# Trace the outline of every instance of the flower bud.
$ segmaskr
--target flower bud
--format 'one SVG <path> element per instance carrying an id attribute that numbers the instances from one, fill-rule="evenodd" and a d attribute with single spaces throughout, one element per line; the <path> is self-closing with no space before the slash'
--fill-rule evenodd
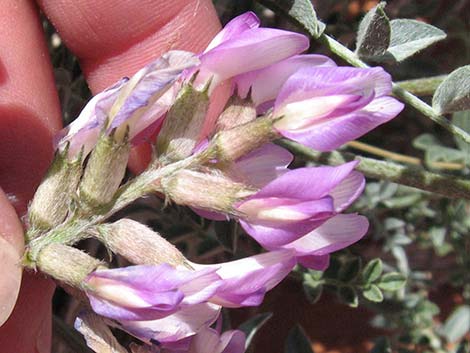
<path id="1" fill-rule="evenodd" d="M 186 264 L 186 260 L 182 253 L 172 244 L 155 232 L 146 226 L 138 222 L 128 219 L 122 219 L 114 223 L 101 225 L 98 229 L 99 237 L 107 246 L 109 250 L 123 256 L 132 263 L 137 264 L 160 264 L 167 263 L 175 267 Z"/>
<path id="2" fill-rule="evenodd" d="M 273 129 L 273 121 L 269 118 L 260 118 L 250 122 L 233 128 L 229 130 L 219 131 L 214 138 L 212 144 L 215 144 L 217 152 L 217 160 L 220 162 L 233 162 L 253 150 L 263 145 L 278 136 L 276 132 Z"/>
<path id="3" fill-rule="evenodd" d="M 236 91 L 229 100 L 226 105 L 224 110 L 218 118 L 216 126 L 216 131 L 227 130 L 231 129 L 237 126 L 242 125 L 255 119 L 256 117 L 256 109 L 254 104 L 249 93 L 246 98 L 242 98 L 238 96 Z"/>
<path id="4" fill-rule="evenodd" d="M 82 286 L 85 279 L 90 273 L 94 271 L 100 266 L 101 262 L 85 253 L 75 248 L 58 243 L 52 243 L 41 249 L 37 257 L 36 265 L 41 271 L 66 284 L 76 287 Z"/>
<path id="5" fill-rule="evenodd" d="M 161 184 L 166 195 L 173 201 L 178 204 L 185 205 L 201 209 L 235 215 L 238 214 L 233 207 L 233 204 L 243 198 L 254 193 L 243 184 L 237 183 L 221 174 L 214 173 L 210 174 L 187 170 L 183 170 L 161 180 Z"/>
<path id="6" fill-rule="evenodd" d="M 112 200 L 124 176 L 129 155 L 130 147 L 127 137 L 117 141 L 113 133 L 109 135 L 103 133 L 100 137 L 96 146 L 92 152 L 79 187 L 79 201 L 80 205 L 83 210 L 96 210 L 102 207 L 106 207 Z"/>
<path id="7" fill-rule="evenodd" d="M 69 210 L 69 206 L 78 184 L 82 171 L 82 158 L 80 155 L 75 159 L 71 160 L 67 159 L 68 147 L 61 151 L 57 151 L 54 159 L 43 181 L 37 190 L 29 208 L 29 223 L 33 233 L 38 230 L 45 231 L 50 229 L 62 223 L 66 217 Z"/>
<path id="8" fill-rule="evenodd" d="M 360 137 L 376 127 L 394 118 L 403 108 L 403 104 L 390 96 L 392 88 L 391 76 L 380 67 L 368 68 L 306 66 L 293 73 L 282 86 L 274 103 L 272 115 L 279 118 L 274 124 L 274 128 L 284 137 L 316 150 L 324 152 L 333 150 L 350 141 Z"/>
<path id="9" fill-rule="evenodd" d="M 183 159 L 191 155 L 196 144 L 205 119 L 209 104 L 209 97 L 206 89 L 199 91 L 189 84 L 181 89 L 174 104 L 170 109 L 164 122 L 160 133 L 159 133 L 156 145 L 156 149 L 159 156 L 164 156 L 164 159 L 171 161 Z"/>

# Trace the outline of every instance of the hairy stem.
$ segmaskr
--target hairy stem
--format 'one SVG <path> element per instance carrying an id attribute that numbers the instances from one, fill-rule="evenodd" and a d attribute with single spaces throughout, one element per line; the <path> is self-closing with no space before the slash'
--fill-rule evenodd
<path id="1" fill-rule="evenodd" d="M 429 172 L 417 166 L 407 166 L 396 163 L 378 160 L 355 155 L 351 153 L 334 151 L 330 152 L 319 152 L 303 146 L 295 142 L 283 139 L 278 141 L 277 143 L 298 155 L 310 160 L 331 165 L 338 165 L 353 160 L 357 160 L 360 162 L 356 169 L 368 177 L 391 181 L 400 184 L 439 194 L 446 197 L 453 198 L 463 198 L 470 199 L 470 180 L 461 179 L 447 175 Z"/>
<path id="2" fill-rule="evenodd" d="M 396 82 L 397 86 L 398 86 L 407 91 L 417 96 L 432 96 L 438 87 L 448 75 L 440 75 L 438 76 L 430 77 L 415 79 L 407 80 Z"/>

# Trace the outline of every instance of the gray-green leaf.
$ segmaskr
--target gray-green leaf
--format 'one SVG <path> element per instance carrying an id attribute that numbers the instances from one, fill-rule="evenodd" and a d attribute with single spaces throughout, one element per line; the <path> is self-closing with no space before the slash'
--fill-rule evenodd
<path id="1" fill-rule="evenodd" d="M 363 296 L 370 301 L 375 302 L 382 302 L 384 298 L 382 292 L 376 285 L 372 284 L 371 286 L 364 290 L 363 291 Z"/>
<path id="2" fill-rule="evenodd" d="M 284 353 L 314 353 L 311 347 L 311 343 L 309 339 L 305 333 L 302 327 L 298 325 L 291 329 L 288 335 L 286 343 Z"/>
<path id="3" fill-rule="evenodd" d="M 450 73 L 446 79 L 439 85 L 433 97 L 432 104 L 433 108 L 440 114 L 450 113 L 470 109 L 470 64 L 459 68 Z"/>
<path id="4" fill-rule="evenodd" d="M 385 59 L 392 59 L 399 62 L 415 54 L 421 50 L 447 37 L 446 36 L 445 32 L 433 26 L 419 21 L 407 19 L 397 19 L 390 22 L 391 28 L 391 33 L 390 44 Z"/>
<path id="5" fill-rule="evenodd" d="M 239 326 L 238 329 L 244 332 L 246 336 L 245 348 L 248 348 L 251 343 L 254 336 L 263 325 L 272 317 L 272 313 L 268 312 L 269 313 L 263 313 L 255 316 L 246 321 Z"/>
<path id="6" fill-rule="evenodd" d="M 280 12 L 285 14 L 302 27 L 315 39 L 321 36 L 326 26 L 318 19 L 313 6 L 310 0 L 260 0 L 258 1 L 276 12 Z"/>
<path id="7" fill-rule="evenodd" d="M 441 146 L 433 146 L 428 148 L 425 154 L 425 163 L 430 164 L 437 162 L 460 162 L 465 161 L 465 156 L 463 152 L 459 150 L 452 148 Z"/>
<path id="8" fill-rule="evenodd" d="M 371 283 L 378 279 L 382 273 L 383 270 L 382 261 L 378 258 L 371 260 L 365 267 L 362 273 L 363 280 L 367 283 Z"/>
<path id="9" fill-rule="evenodd" d="M 470 305 L 462 305 L 457 308 L 447 319 L 444 324 L 442 328 L 442 334 L 446 337 L 448 341 L 454 343 L 459 341 L 466 333 L 470 332 Z"/>
<path id="10" fill-rule="evenodd" d="M 362 20 L 359 26 L 357 38 L 356 52 L 360 58 L 369 58 L 384 55 L 390 43 L 391 28 L 389 20 L 384 11 L 385 2 L 381 2 L 367 13 Z"/>
<path id="11" fill-rule="evenodd" d="M 406 278 L 403 274 L 396 272 L 392 272 L 384 275 L 383 275 L 378 284 L 378 287 L 384 290 L 389 291 L 395 291 L 402 288 L 405 284 L 406 282 Z"/>
<path id="12" fill-rule="evenodd" d="M 396 197 L 383 201 L 383 204 L 388 208 L 393 208 L 397 209 L 402 208 L 407 208 L 414 204 L 415 204 L 422 199 L 422 195 L 418 193 L 414 193 Z"/>
<path id="13" fill-rule="evenodd" d="M 428 149 L 432 147 L 437 145 L 441 146 L 442 144 L 434 135 L 427 133 L 420 135 L 414 139 L 412 144 L 415 148 L 426 151 Z"/>

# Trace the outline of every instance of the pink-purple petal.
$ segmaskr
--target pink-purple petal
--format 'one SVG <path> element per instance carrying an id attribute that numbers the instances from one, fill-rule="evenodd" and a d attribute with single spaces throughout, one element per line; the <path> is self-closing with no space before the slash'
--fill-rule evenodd
<path id="1" fill-rule="evenodd" d="M 264 68 L 258 70 L 245 73 L 238 76 L 234 79 L 237 87 L 238 93 L 241 97 L 246 97 L 250 89 L 253 102 L 258 105 L 268 101 L 274 100 L 279 92 L 282 86 L 291 75 L 298 70 L 305 67 L 336 66 L 332 60 L 325 56 L 312 54 L 306 55 L 296 55 Z"/>
<path id="2" fill-rule="evenodd" d="M 223 29 L 215 36 L 207 47 L 204 52 L 207 52 L 224 42 L 236 37 L 242 33 L 246 31 L 254 28 L 258 28 L 260 24 L 260 20 L 253 12 L 249 11 L 233 19 L 225 25 Z"/>
<path id="3" fill-rule="evenodd" d="M 279 224 L 309 220 L 323 219 L 325 214 L 329 215 L 334 211 L 332 198 L 328 196 L 314 200 L 303 200 L 273 197 L 269 198 L 254 198 L 237 205 L 237 210 L 241 212 L 244 219 L 254 223 L 275 227 Z"/>
<path id="4" fill-rule="evenodd" d="M 253 29 L 245 31 L 227 41 L 223 42 L 209 51 L 200 56 L 201 63 L 200 76 L 208 79 L 212 76 L 215 76 L 217 82 L 250 71 L 256 70 L 284 59 L 297 54 L 307 49 L 309 45 L 309 41 L 307 37 L 297 33 L 274 29 L 266 28 L 253 28 Z"/>
<path id="5" fill-rule="evenodd" d="M 317 256 L 322 256 L 344 248 L 360 240 L 367 232 L 369 224 L 366 217 L 354 214 L 339 214 L 329 220 L 313 231 L 301 238 L 283 247 L 295 250 L 298 257 L 302 257 L 314 255 Z"/>
<path id="6" fill-rule="evenodd" d="M 271 249 L 290 243 L 310 232 L 336 213 L 331 192 L 350 176 L 358 161 L 353 161 L 336 167 L 327 166 L 310 168 L 301 168 L 289 171 L 265 186 L 258 192 L 235 205 L 236 209 L 241 212 L 240 223 L 245 231 L 266 248 Z M 345 207 L 349 200 L 358 196 L 363 188 L 360 179 L 354 179 L 356 189 L 346 193 L 340 189 L 338 193 L 337 208 Z"/>
<path id="7" fill-rule="evenodd" d="M 284 105 L 292 102 L 299 101 L 314 97 L 349 94 L 355 95 L 370 96 L 372 92 L 374 97 L 381 97 L 391 93 L 391 76 L 380 67 L 363 69 L 364 68 L 340 67 L 307 67 L 300 69 L 290 76 L 281 89 L 275 103 L 275 111 Z"/>
<path id="8" fill-rule="evenodd" d="M 326 270 L 329 266 L 330 260 L 330 255 L 328 254 L 326 255 L 312 255 L 298 256 L 297 259 L 298 263 L 307 268 L 315 270 L 322 271 Z"/>
<path id="9" fill-rule="evenodd" d="M 220 339 L 219 334 L 216 330 L 206 327 L 201 330 L 194 336 L 192 337 L 189 352 L 187 353 L 218 353 L 219 343 L 220 345 Z"/>
<path id="10" fill-rule="evenodd" d="M 334 202 L 335 211 L 339 213 L 343 211 L 357 199 L 362 193 L 364 189 L 365 185 L 365 180 L 364 176 L 360 172 L 352 171 L 345 179 L 330 192 L 330 194 L 333 198 Z"/>
<path id="11" fill-rule="evenodd" d="M 294 157 L 290 152 L 283 148 L 272 143 L 268 143 L 238 159 L 229 171 L 230 175 L 236 180 L 245 183 L 254 187 L 262 188 L 265 185 L 288 171 L 287 167 L 292 161 Z"/>
<path id="12" fill-rule="evenodd" d="M 138 290 L 151 292 L 155 290 L 167 290 L 175 288 L 194 279 L 212 273 L 209 271 L 199 272 L 177 269 L 167 264 L 160 265 L 139 265 L 107 270 L 99 270 L 94 272 L 88 276 L 86 281 L 89 282 L 93 279 L 100 279 L 98 278 L 108 279 L 118 283 L 119 281 L 124 286 L 131 287 Z"/>
<path id="13" fill-rule="evenodd" d="M 132 85 L 128 90 L 126 86 L 122 91 L 117 101 L 121 106 L 115 115 L 110 117 L 112 120 L 109 125 L 109 130 L 117 128 L 130 119 L 137 110 L 148 105 L 150 101 L 155 101 L 165 93 L 185 69 L 191 68 L 200 62 L 195 55 L 191 53 L 183 51 L 169 51 L 137 72 L 128 83 Z"/>
<path id="14" fill-rule="evenodd" d="M 100 315 L 109 318 L 117 320 L 150 320 L 159 319 L 169 315 L 176 311 L 184 296 L 180 291 L 176 290 L 172 291 L 162 291 L 155 294 L 158 295 L 158 303 L 153 305 L 149 303 L 148 307 L 136 308 L 131 308 L 88 294 L 90 304 L 94 311 Z"/>
<path id="15" fill-rule="evenodd" d="M 274 128 L 282 134 L 285 131 L 292 133 L 300 133 L 307 131 L 314 130 L 316 126 L 340 116 L 353 112 L 364 107 L 374 99 L 373 92 L 366 96 L 343 94 L 312 97 L 304 100 L 296 101 L 286 104 L 273 113 L 275 117 L 282 118 L 274 122 Z"/>
<path id="16" fill-rule="evenodd" d="M 159 320 L 143 321 L 121 321 L 119 327 L 140 339 L 147 342 L 154 341 L 162 343 L 173 342 L 186 338 L 195 334 L 205 327 L 214 323 L 219 315 L 221 307 L 218 305 L 210 303 L 201 303 L 184 307 L 173 314 Z"/>
<path id="17" fill-rule="evenodd" d="M 216 273 L 222 278 L 223 284 L 218 290 L 216 294 L 210 301 L 228 307 L 253 306 L 260 305 L 266 292 L 273 288 L 287 276 L 296 264 L 294 252 L 290 250 L 279 250 L 258 255 L 231 262 L 220 264 L 220 268 Z"/>
<path id="18" fill-rule="evenodd" d="M 301 131 L 289 131 L 285 130 L 279 131 L 281 135 L 316 150 L 323 151 L 329 151 L 339 147 L 344 144 L 361 136 L 380 125 L 387 122 L 400 113 L 404 106 L 402 103 L 391 97 L 382 97 L 374 100 L 365 107 L 352 113 L 346 115 L 328 119 L 316 124 L 310 129 L 305 129 Z"/>
<path id="19" fill-rule="evenodd" d="M 149 102 L 149 105 L 134 114 L 132 121 L 129 122 L 132 127 L 129 132 L 129 137 L 134 145 L 136 145 L 149 138 L 160 127 L 163 122 L 165 115 L 174 102 L 178 92 L 181 87 L 181 82 L 177 81 L 171 85 L 161 97 L 154 102 Z"/>
<path id="20" fill-rule="evenodd" d="M 208 268 L 197 271 L 182 269 L 176 269 L 167 264 L 157 266 L 147 265 L 134 266 L 109 270 L 97 270 L 87 277 L 86 282 L 90 289 L 86 291 L 94 310 L 101 315 L 115 319 L 124 320 L 150 320 L 164 317 L 174 312 L 183 304 L 193 304 L 203 302 L 213 295 L 217 287 L 216 283 L 220 279 L 216 273 L 216 268 Z M 182 302 L 187 294 L 186 302 Z"/>
<path id="21" fill-rule="evenodd" d="M 226 331 L 221 335 L 214 329 L 207 327 L 201 330 L 192 338 L 190 348 L 188 353 L 241 353 L 245 352 L 245 342 L 246 338 L 244 332 L 237 330 Z"/>
<path id="22" fill-rule="evenodd" d="M 207 275 L 202 276 L 195 278 L 191 281 L 184 284 L 179 287 L 179 290 L 184 294 L 184 298 L 182 301 L 182 305 L 192 305 L 204 302 L 210 299 L 216 293 L 218 289 L 222 284 L 219 277 L 216 273 L 216 265 L 212 270 L 208 270 Z"/>
<path id="23" fill-rule="evenodd" d="M 220 338 L 222 351 L 220 353 L 241 353 L 245 352 L 246 336 L 242 331 L 238 330 L 231 330 L 223 333 Z"/>
<path id="24" fill-rule="evenodd" d="M 307 200 L 318 199 L 328 195 L 330 191 L 342 182 L 352 171 L 358 163 L 357 161 L 352 161 L 339 166 L 333 167 L 329 166 L 300 168 L 289 171 L 265 186 L 256 194 L 249 199 L 258 198 L 266 198 L 270 197 L 287 198 L 296 198 L 300 200 Z"/>
<path id="25" fill-rule="evenodd" d="M 120 90 L 129 79 L 125 78 L 117 82 L 117 83 L 101 92 L 92 98 L 87 104 L 76 119 L 69 125 L 58 133 L 54 138 L 55 142 L 56 148 L 63 149 L 69 142 L 69 155 L 74 156 L 78 154 L 83 147 L 86 156 L 95 144 L 100 131 L 104 124 L 106 119 L 106 113 L 114 103 L 119 94 Z"/>
<path id="26" fill-rule="evenodd" d="M 275 249 L 299 238 L 321 225 L 331 214 L 325 215 L 324 219 L 310 220 L 299 222 L 283 224 L 279 224 L 274 227 L 256 223 L 248 222 L 242 219 L 239 220 L 240 224 L 245 231 L 259 243 L 264 247 L 268 249 Z"/>

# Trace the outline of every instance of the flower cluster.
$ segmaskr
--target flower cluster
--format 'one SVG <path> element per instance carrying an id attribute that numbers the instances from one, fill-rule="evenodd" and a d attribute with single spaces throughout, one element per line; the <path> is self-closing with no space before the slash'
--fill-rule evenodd
<path id="1" fill-rule="evenodd" d="M 147 342 L 158 342 L 162 344 L 169 344 L 189 337 L 209 326 L 217 320 L 222 306 L 233 308 L 245 306 L 255 306 L 260 305 L 266 292 L 274 287 L 292 270 L 296 263 L 293 251 L 288 249 L 273 251 L 226 263 L 211 265 L 202 265 L 191 262 L 183 257 L 179 251 L 158 234 L 143 225 L 131 220 L 124 219 L 115 223 L 101 226 L 99 230 L 110 242 L 109 246 L 123 256 L 136 262 L 133 252 L 145 252 L 147 248 L 165 251 L 164 255 L 147 253 L 146 264 L 108 270 L 96 270 L 83 281 L 92 307 L 95 312 L 105 317 L 117 320 L 120 328 Z M 135 244 L 129 248 L 131 241 Z M 161 261 L 163 256 L 168 257 Z"/>
<path id="2" fill-rule="evenodd" d="M 80 115 L 57 139 L 57 146 L 64 168 L 83 163 L 84 157 L 91 153 L 82 175 L 71 184 L 62 177 L 53 180 L 60 190 L 77 190 L 73 208 L 59 210 L 59 218 L 40 223 L 42 211 L 32 204 L 30 221 L 33 229 L 49 229 L 63 222 L 72 212 L 75 219 L 93 214 L 106 214 L 124 194 L 129 199 L 133 184 L 116 193 L 122 180 L 131 146 L 150 140 L 155 144 L 155 159 L 140 179 L 138 191 L 163 193 L 168 201 L 189 206 L 201 216 L 217 220 L 235 218 L 247 233 L 266 249 L 265 253 L 222 264 L 201 265 L 190 262 L 167 241 L 143 225 L 129 220 L 99 226 L 95 232 L 111 251 L 126 256 L 135 266 L 115 269 L 98 269 L 87 275 L 81 283 L 95 312 L 109 319 L 112 324 L 139 338 L 149 345 L 133 348 L 133 352 L 175 352 L 236 353 L 244 351 L 244 336 L 240 331 L 221 332 L 211 328 L 219 316 L 221 307 L 259 306 L 267 292 L 279 283 L 299 263 L 311 269 L 326 269 L 330 254 L 355 242 L 365 235 L 368 227 L 367 219 L 359 214 L 342 214 L 364 189 L 364 177 L 354 170 L 356 161 L 337 166 L 322 166 L 288 169 L 294 157 L 286 150 L 271 142 L 281 136 L 320 151 L 330 151 L 390 120 L 402 110 L 403 105 L 391 97 L 391 78 L 382 68 L 363 69 L 337 66 L 326 56 L 302 54 L 310 45 L 307 37 L 297 33 L 260 27 L 259 19 L 252 13 L 246 13 L 231 21 L 199 55 L 181 51 L 170 51 L 129 78 L 124 79 L 93 98 Z M 223 111 L 214 119 L 210 108 L 216 90 L 229 86 L 232 94 Z"/>

